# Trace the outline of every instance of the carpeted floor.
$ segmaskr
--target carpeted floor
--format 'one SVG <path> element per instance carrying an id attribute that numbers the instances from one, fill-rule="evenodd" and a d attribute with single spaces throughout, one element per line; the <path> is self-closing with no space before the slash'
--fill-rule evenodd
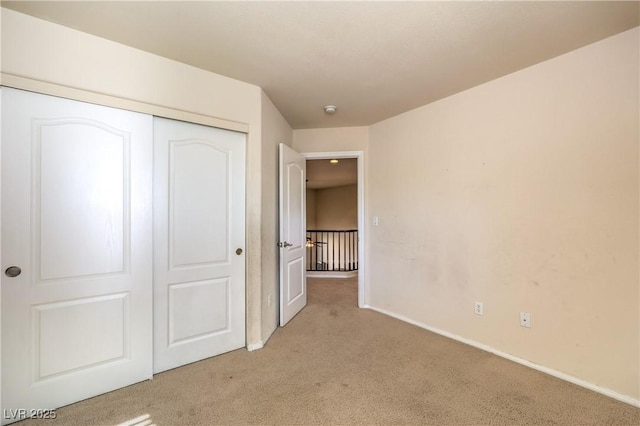
<path id="1" fill-rule="evenodd" d="M 357 283 L 355 279 L 347 280 L 308 279 L 309 305 L 286 326 L 276 331 L 264 349 L 253 352 L 239 350 L 156 375 L 154 379 L 59 409 L 57 420 L 44 422 L 49 425 L 128 424 L 187 425 L 226 424 L 339 424 L 525 425 L 542 424 L 583 425 L 640 425 L 640 409 L 633 407 L 490 354 L 372 311 L 357 309 Z M 19 424 L 43 424 L 43 420 L 29 420 Z"/>

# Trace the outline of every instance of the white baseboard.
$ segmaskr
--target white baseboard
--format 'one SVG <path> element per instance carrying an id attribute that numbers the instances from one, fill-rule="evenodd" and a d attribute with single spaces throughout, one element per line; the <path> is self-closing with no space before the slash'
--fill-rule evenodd
<path id="1" fill-rule="evenodd" d="M 542 372 L 582 387 L 596 392 L 633 406 L 640 408 L 640 401 L 629 396 L 624 395 L 614 391 L 594 384 L 567 374 L 535 363 L 501 351 L 487 345 L 432 327 L 399 314 L 380 308 L 367 305 L 364 308 L 373 310 L 427 330 L 488 352 L 509 360 Z"/>
<path id="2" fill-rule="evenodd" d="M 248 344 L 247 346 L 247 350 L 249 351 L 253 351 L 261 349 L 264 347 L 264 343 L 262 342 L 257 342 L 259 343 Z"/>

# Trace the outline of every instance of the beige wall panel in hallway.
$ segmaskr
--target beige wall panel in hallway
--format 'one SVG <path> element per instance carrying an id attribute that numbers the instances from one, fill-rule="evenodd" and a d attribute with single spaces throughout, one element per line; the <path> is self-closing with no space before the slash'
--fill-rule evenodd
<path id="1" fill-rule="evenodd" d="M 357 185 L 348 185 L 333 188 L 317 189 L 316 194 L 316 229 L 331 230 L 350 230 L 357 229 L 358 225 L 357 221 L 358 217 L 357 204 Z"/>

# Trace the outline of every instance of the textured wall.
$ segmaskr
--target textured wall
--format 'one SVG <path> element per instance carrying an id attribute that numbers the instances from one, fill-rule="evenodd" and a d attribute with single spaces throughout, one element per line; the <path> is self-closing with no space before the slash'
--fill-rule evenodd
<path id="1" fill-rule="evenodd" d="M 379 215 L 380 225 L 368 228 L 370 304 L 637 399 L 639 395 L 639 166 L 639 32 L 637 28 L 371 126 L 368 156 L 369 217 Z M 532 328 L 519 327 L 519 311 L 531 312 Z M 475 300 L 484 301 L 484 316 L 473 315 Z"/>

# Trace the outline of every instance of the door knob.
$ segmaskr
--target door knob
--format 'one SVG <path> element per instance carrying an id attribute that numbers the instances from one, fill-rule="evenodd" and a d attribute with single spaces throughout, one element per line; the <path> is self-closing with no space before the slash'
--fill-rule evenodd
<path id="1" fill-rule="evenodd" d="M 21 273 L 21 268 L 20 268 L 16 266 L 9 266 L 5 271 L 5 275 L 9 277 L 16 277 L 20 275 Z"/>
<path id="2" fill-rule="evenodd" d="M 278 245 L 280 248 L 284 248 L 293 246 L 293 244 L 291 243 L 289 243 L 285 241 L 286 242 L 282 242 L 278 243 Z"/>
<path id="3" fill-rule="evenodd" d="M 239 248 L 236 250 L 236 254 L 238 255 L 241 255 L 243 251 L 241 248 Z"/>

